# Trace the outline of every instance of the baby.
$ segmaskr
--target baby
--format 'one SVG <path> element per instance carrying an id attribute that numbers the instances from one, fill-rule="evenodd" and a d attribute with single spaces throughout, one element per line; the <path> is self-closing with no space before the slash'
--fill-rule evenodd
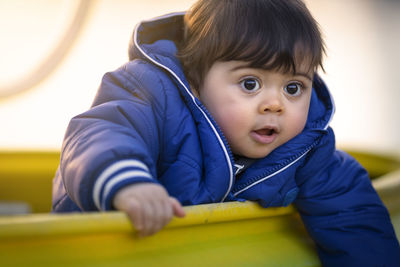
<path id="1" fill-rule="evenodd" d="M 258 201 L 262 207 L 295 205 L 309 233 L 315 242 L 322 264 L 329 266 L 400 266 L 400 249 L 387 211 L 371 185 L 367 172 L 349 155 L 335 149 L 335 138 L 329 124 L 334 112 L 334 105 L 329 91 L 317 73 L 322 66 L 324 46 L 317 24 L 301 0 L 198 0 L 186 14 L 171 14 L 141 23 L 135 29 L 129 51 L 130 61 L 119 69 L 105 75 L 91 108 L 71 120 L 64 139 L 60 166 L 54 181 L 53 194 L 53 212 L 109 210 L 117 209 L 125 212 L 141 235 L 149 235 L 158 231 L 170 221 L 173 216 L 185 216 L 182 205 L 244 200 Z"/>

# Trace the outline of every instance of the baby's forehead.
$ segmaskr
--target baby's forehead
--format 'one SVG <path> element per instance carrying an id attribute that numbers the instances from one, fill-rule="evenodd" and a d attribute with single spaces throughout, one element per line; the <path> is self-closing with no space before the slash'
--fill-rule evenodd
<path id="1" fill-rule="evenodd" d="M 287 75 L 295 75 L 300 74 L 308 77 L 312 77 L 317 67 L 317 66 L 312 65 L 310 60 L 305 60 L 294 62 L 293 66 L 288 66 L 284 64 L 273 63 L 269 62 L 264 63 L 248 61 L 238 60 L 227 61 L 228 66 L 229 66 L 231 71 L 244 70 L 265 70 L 269 71 L 278 72 Z"/>

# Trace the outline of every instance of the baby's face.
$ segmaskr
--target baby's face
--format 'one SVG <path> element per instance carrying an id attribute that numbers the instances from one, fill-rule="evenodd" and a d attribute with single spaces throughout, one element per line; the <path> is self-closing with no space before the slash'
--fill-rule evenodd
<path id="1" fill-rule="evenodd" d="M 251 158 L 261 158 L 266 156 L 273 150 L 299 134 L 304 128 L 307 118 L 312 88 L 312 73 L 305 68 L 300 67 L 295 75 L 260 69 L 250 68 L 246 62 L 238 61 L 229 61 L 225 62 L 215 62 L 205 77 L 202 87 L 198 90 L 200 99 L 219 125 L 227 140 L 234 154 L 240 155 Z"/>

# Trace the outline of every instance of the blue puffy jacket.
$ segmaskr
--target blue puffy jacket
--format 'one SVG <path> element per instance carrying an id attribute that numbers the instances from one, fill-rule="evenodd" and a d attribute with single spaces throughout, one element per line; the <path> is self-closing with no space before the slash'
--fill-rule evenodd
<path id="1" fill-rule="evenodd" d="M 400 249 L 387 211 L 371 185 L 368 175 L 362 167 L 346 153 L 336 150 L 333 131 L 328 125 L 334 113 L 334 104 L 327 88 L 319 77 L 315 77 L 308 119 L 303 132 L 262 159 L 258 160 L 245 170 L 239 179 L 235 180 L 233 158 L 225 137 L 207 110 L 191 92 L 179 62 L 175 56 L 176 46 L 174 42 L 182 37 L 182 14 L 172 14 L 139 24 L 134 31 L 129 51 L 130 61 L 119 69 L 105 75 L 90 110 L 73 118 L 68 127 L 62 149 L 61 162 L 53 185 L 53 212 L 107 210 L 112 209 L 112 199 L 117 190 L 129 184 L 140 182 L 160 183 L 184 205 L 230 201 L 242 199 L 257 201 L 263 206 L 284 206 L 294 203 L 316 245 L 323 264 L 329 266 L 400 266 Z"/>

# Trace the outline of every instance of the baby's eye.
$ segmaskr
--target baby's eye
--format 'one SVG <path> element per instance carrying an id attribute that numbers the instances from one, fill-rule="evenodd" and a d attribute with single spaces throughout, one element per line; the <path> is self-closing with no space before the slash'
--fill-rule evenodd
<path id="1" fill-rule="evenodd" d="M 241 88 L 248 92 L 253 92 L 258 90 L 259 88 L 260 90 L 260 83 L 256 80 L 258 79 L 252 78 L 246 78 L 240 82 Z"/>
<path id="2" fill-rule="evenodd" d="M 297 96 L 301 94 L 302 90 L 302 84 L 293 82 L 285 86 L 284 89 L 285 93 L 289 95 L 290 96 Z"/>

